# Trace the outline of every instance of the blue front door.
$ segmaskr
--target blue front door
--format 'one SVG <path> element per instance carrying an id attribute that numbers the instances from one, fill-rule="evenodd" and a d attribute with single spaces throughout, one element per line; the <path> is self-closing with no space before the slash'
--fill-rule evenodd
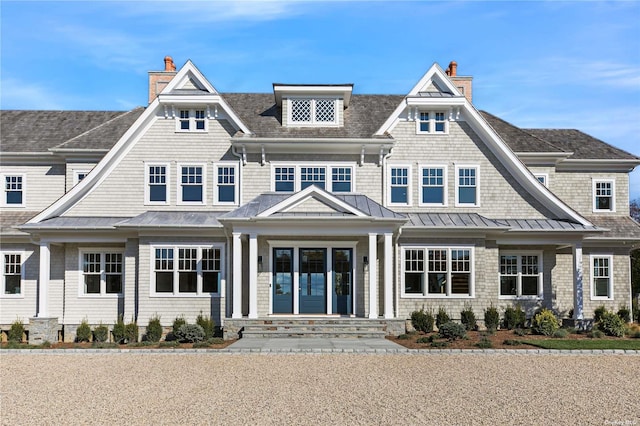
<path id="1" fill-rule="evenodd" d="M 326 249 L 300 249 L 299 255 L 300 257 L 299 261 L 300 265 L 299 272 L 299 314 L 322 314 L 326 313 L 326 289 L 327 285 L 326 274 Z"/>
<path id="2" fill-rule="evenodd" d="M 273 313 L 280 313 L 289 314 L 293 313 L 293 249 L 289 248 L 275 248 L 273 251 Z"/>

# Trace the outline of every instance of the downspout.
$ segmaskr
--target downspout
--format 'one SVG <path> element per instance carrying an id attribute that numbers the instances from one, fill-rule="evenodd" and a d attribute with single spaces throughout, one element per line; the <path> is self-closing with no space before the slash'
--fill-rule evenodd
<path id="1" fill-rule="evenodd" d="M 239 200 L 238 201 L 238 206 L 242 205 L 243 195 L 243 166 L 246 165 L 246 151 L 241 154 L 237 152 L 234 146 L 232 146 L 231 151 L 232 155 L 233 155 L 239 159 L 239 180 L 238 185 L 239 183 L 238 196 Z"/>

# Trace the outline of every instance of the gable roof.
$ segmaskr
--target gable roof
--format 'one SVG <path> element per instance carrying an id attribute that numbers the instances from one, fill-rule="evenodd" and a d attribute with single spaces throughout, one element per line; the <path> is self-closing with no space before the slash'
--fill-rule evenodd
<path id="1" fill-rule="evenodd" d="M 564 150 L 554 145 L 548 141 L 522 129 L 492 114 L 481 110 L 480 113 L 489 124 L 500 136 L 514 152 L 539 152 L 562 153 Z"/>
<path id="2" fill-rule="evenodd" d="M 533 136 L 546 141 L 568 152 L 574 152 L 570 159 L 602 159 L 625 160 L 640 160 L 640 158 L 634 155 L 620 149 L 612 146 L 603 141 L 578 130 L 572 129 L 521 129 Z"/>

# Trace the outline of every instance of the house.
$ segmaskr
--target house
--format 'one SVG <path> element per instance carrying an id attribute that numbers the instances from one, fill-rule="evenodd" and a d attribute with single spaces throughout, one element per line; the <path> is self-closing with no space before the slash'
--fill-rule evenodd
<path id="1" fill-rule="evenodd" d="M 73 339 L 80 322 L 112 325 L 120 315 L 144 327 L 154 315 L 167 327 L 180 315 L 191 321 L 202 312 L 224 327 L 225 337 L 237 336 L 248 323 L 278 319 L 351 318 L 383 324 L 388 333 L 401 333 L 413 310 L 443 307 L 455 318 L 465 306 L 471 306 L 480 319 L 484 308 L 522 304 L 529 316 L 541 306 L 580 322 L 590 319 L 599 304 L 612 309 L 631 304 L 629 252 L 640 243 L 640 228 L 629 216 L 629 174 L 640 162 L 639 158 L 574 129 L 521 129 L 472 105 L 472 77 L 458 75 L 455 61 L 445 71 L 435 63 L 406 95 L 358 95 L 351 84 L 274 84 L 270 93 L 220 93 L 190 60 L 178 71 L 168 56 L 163 71 L 149 72 L 149 106 L 125 112 L 95 111 L 2 111 L 2 150 L 0 176 L 5 187 L 2 196 L 0 326 L 5 329 L 18 317 L 29 324 L 31 340 Z"/>

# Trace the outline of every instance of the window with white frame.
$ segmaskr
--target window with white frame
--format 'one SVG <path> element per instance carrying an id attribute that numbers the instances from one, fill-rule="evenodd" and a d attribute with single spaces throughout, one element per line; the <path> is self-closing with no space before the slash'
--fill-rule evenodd
<path id="1" fill-rule="evenodd" d="M 205 178 L 204 165 L 192 164 L 194 165 L 179 165 L 177 170 L 180 170 L 179 183 L 179 204 L 204 204 L 205 202 L 204 196 L 205 192 Z"/>
<path id="2" fill-rule="evenodd" d="M 152 247 L 152 253 L 154 260 L 152 277 L 153 275 L 151 293 L 158 295 L 188 295 L 192 296 L 209 295 L 219 295 L 222 270 L 222 246 L 163 246 L 161 247 Z"/>
<path id="3" fill-rule="evenodd" d="M 4 192 L 1 205 L 9 207 L 25 207 L 25 174 L 3 174 L 2 176 Z"/>
<path id="4" fill-rule="evenodd" d="M 538 181 L 544 185 L 546 187 L 548 187 L 548 174 L 544 173 L 536 173 L 534 175 Z"/>
<path id="5" fill-rule="evenodd" d="M 123 291 L 123 253 L 109 250 L 80 250 L 81 271 L 82 277 L 80 294 L 87 295 L 104 295 L 108 294 L 121 295 Z"/>
<path id="6" fill-rule="evenodd" d="M 614 180 L 593 180 L 593 193 L 594 197 L 593 204 L 593 212 L 611 212 L 615 211 L 615 189 Z"/>
<path id="7" fill-rule="evenodd" d="M 145 204 L 166 204 L 169 202 L 168 193 L 169 171 L 169 164 L 145 164 L 145 178 L 146 182 L 145 189 Z"/>
<path id="8" fill-rule="evenodd" d="M 426 166 L 421 168 L 421 187 L 422 187 L 420 203 L 423 205 L 438 206 L 442 206 L 446 205 L 446 167 L 442 166 Z"/>
<path id="9" fill-rule="evenodd" d="M 295 167 L 274 167 L 274 188 L 276 192 L 295 192 Z"/>
<path id="10" fill-rule="evenodd" d="M 180 109 L 177 119 L 176 131 L 182 132 L 197 131 L 203 132 L 207 131 L 207 120 L 206 111 L 201 109 Z"/>
<path id="11" fill-rule="evenodd" d="M 332 167 L 332 189 L 331 187 L 332 192 L 352 192 L 352 167 Z"/>
<path id="12" fill-rule="evenodd" d="M 410 197 L 411 191 L 410 187 L 411 177 L 411 167 L 407 166 L 389 166 L 388 190 L 389 204 L 392 205 L 410 205 L 411 201 Z"/>
<path id="13" fill-rule="evenodd" d="M 473 252 L 471 248 L 464 247 L 460 248 L 446 247 L 412 247 L 403 249 L 404 266 L 403 275 L 403 294 L 409 297 L 470 297 L 474 296 L 473 271 Z"/>
<path id="14" fill-rule="evenodd" d="M 352 165 L 336 164 L 327 164 L 317 165 L 313 164 L 291 165 L 282 165 L 276 164 L 272 166 L 272 187 L 275 192 L 293 192 L 302 190 L 312 185 L 337 193 L 342 192 L 351 192 L 355 191 L 355 180 L 354 169 Z"/>
<path id="15" fill-rule="evenodd" d="M 75 186 L 87 176 L 89 172 L 89 170 L 74 170 L 73 173 L 73 185 Z"/>
<path id="16" fill-rule="evenodd" d="M 420 133 L 439 134 L 443 134 L 448 133 L 448 122 L 446 118 L 446 113 L 439 111 L 431 111 L 427 112 L 420 112 L 419 116 L 419 120 L 417 122 L 417 132 Z"/>
<path id="17" fill-rule="evenodd" d="M 337 124 L 337 113 L 336 108 L 337 100 L 334 98 L 291 98 L 288 103 L 289 109 L 288 123 L 295 125 L 333 125 Z"/>
<path id="18" fill-rule="evenodd" d="M 2 292 L 4 296 L 23 296 L 23 287 L 22 283 L 23 279 L 23 268 L 22 263 L 24 260 L 24 254 L 21 252 L 2 252 Z"/>
<path id="19" fill-rule="evenodd" d="M 591 293 L 592 299 L 604 300 L 605 299 L 613 299 L 613 257 L 610 255 L 590 255 L 591 271 Z"/>
<path id="20" fill-rule="evenodd" d="M 300 168 L 300 189 L 303 190 L 309 186 L 314 185 L 319 187 L 325 190 L 326 174 L 326 168 L 313 166 L 314 167 L 304 167 L 304 166 Z"/>
<path id="21" fill-rule="evenodd" d="M 543 289 L 542 257 L 541 253 L 511 253 L 505 252 L 500 255 L 500 297 L 542 297 Z"/>
<path id="22" fill-rule="evenodd" d="M 238 179 L 238 168 L 236 164 L 221 164 L 214 166 L 215 173 L 214 180 L 215 184 L 214 195 L 214 204 L 237 205 L 238 203 L 238 194 L 239 190 Z"/>
<path id="23" fill-rule="evenodd" d="M 478 167 L 474 166 L 460 166 L 456 168 L 457 172 L 456 187 L 456 206 L 479 206 L 478 191 Z"/>

